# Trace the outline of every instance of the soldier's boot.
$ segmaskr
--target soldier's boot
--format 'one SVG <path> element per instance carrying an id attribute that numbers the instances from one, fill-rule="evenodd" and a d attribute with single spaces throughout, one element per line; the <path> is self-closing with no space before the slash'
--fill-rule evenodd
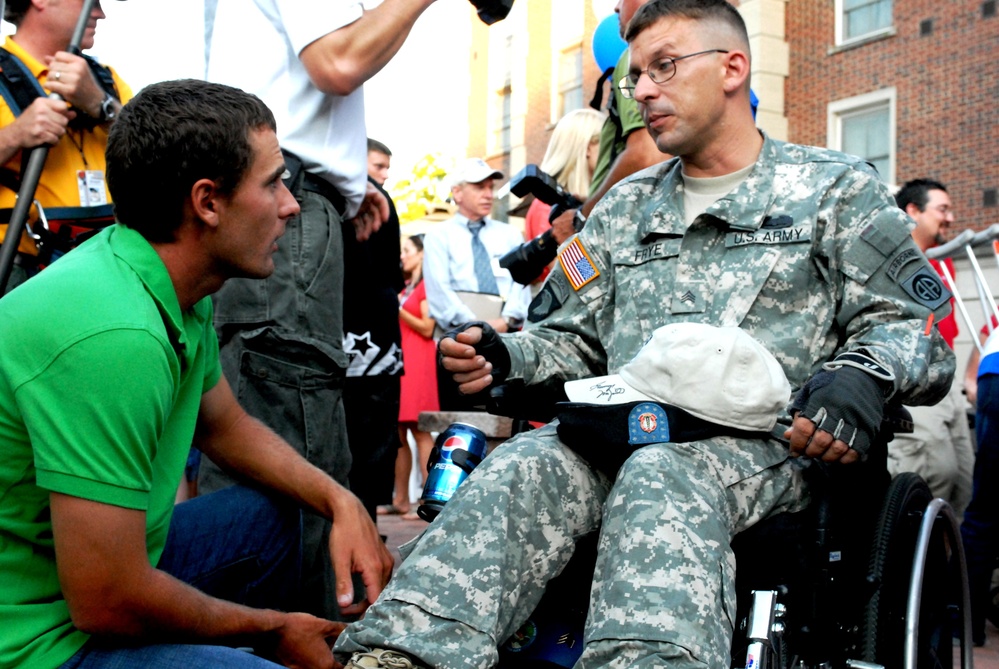
<path id="1" fill-rule="evenodd" d="M 377 648 L 370 651 L 354 653 L 344 669 L 428 669 L 422 665 L 416 663 L 406 655 L 398 651 Z"/>

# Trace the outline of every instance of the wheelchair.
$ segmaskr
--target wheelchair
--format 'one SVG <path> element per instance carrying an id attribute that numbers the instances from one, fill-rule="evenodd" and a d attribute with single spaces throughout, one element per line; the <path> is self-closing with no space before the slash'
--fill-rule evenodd
<path id="1" fill-rule="evenodd" d="M 804 471 L 812 502 L 801 512 L 776 514 L 735 537 L 732 544 L 736 556 L 737 624 L 734 632 L 730 666 L 751 669 L 934 669 L 973 666 L 968 580 L 958 522 L 946 501 L 933 498 L 924 480 L 910 472 L 891 478 L 886 466 L 888 437 L 877 440 L 865 462 L 846 466 L 810 461 Z M 596 557 L 596 533 L 582 539 L 565 570 L 550 583 L 537 609 L 517 633 L 500 647 L 500 669 L 546 669 L 572 666 L 581 653 L 590 589 L 578 587 L 591 581 Z M 487 405 L 492 413 L 523 415 L 502 393 Z"/>

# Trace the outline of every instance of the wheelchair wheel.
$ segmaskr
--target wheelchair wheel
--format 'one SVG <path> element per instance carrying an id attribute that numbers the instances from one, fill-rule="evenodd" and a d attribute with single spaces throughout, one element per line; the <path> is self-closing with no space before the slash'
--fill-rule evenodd
<path id="1" fill-rule="evenodd" d="M 995 626 L 999 628 L 999 587 L 993 587 L 990 592 L 988 603 L 988 609 L 986 615 L 987 620 Z"/>
<path id="2" fill-rule="evenodd" d="M 922 530 L 924 516 L 932 497 L 924 481 L 915 473 L 902 473 L 892 481 L 876 527 L 867 578 L 873 589 L 872 595 L 865 608 L 861 633 L 861 647 L 864 660 L 888 667 L 903 667 L 907 669 L 936 669 L 953 666 L 953 637 L 955 629 L 964 631 L 958 615 L 966 612 L 966 575 L 959 535 L 955 531 L 952 513 L 938 514 L 939 506 L 931 507 L 934 518 L 927 526 L 929 534 Z M 918 628 L 911 627 L 908 612 L 912 590 L 916 590 L 914 620 L 918 617 Z M 912 585 L 913 569 L 919 576 L 919 584 Z"/>

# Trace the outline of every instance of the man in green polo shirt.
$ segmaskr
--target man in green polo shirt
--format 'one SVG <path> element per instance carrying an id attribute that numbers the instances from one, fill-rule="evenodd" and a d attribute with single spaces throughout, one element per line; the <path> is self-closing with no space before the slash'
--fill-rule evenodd
<path id="1" fill-rule="evenodd" d="M 0 666 L 61 667 L 153 666 L 190 667 L 274 666 L 260 655 L 290 666 L 333 666 L 329 645 L 341 626 L 303 613 L 283 613 L 296 599 L 300 506 L 333 520 L 330 548 L 337 577 L 336 596 L 347 612 L 358 611 L 378 595 L 390 574 L 392 560 L 359 500 L 241 409 L 220 370 L 211 296 L 229 277 L 265 277 L 275 270 L 272 257 L 288 219 L 300 209 L 282 180 L 285 168 L 270 111 L 257 98 L 232 88 L 193 80 L 150 85 L 127 105 L 112 131 L 107 152 L 109 185 L 115 201 L 118 223 L 66 256 L 61 262 L 0 300 L 0 605 Z M 254 487 L 238 487 L 174 507 L 174 497 L 191 443 Z M 360 574 L 366 598 L 356 604 L 350 573 Z M 255 648 L 252 655 L 233 646 Z M 281 364 L 275 360 L 247 364 Z"/>

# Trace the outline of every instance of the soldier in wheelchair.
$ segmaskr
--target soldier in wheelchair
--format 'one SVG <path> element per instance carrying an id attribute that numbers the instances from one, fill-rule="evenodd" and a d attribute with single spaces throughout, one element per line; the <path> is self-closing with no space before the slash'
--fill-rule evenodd
<path id="1" fill-rule="evenodd" d="M 654 0 L 640 8 L 627 29 L 632 71 L 619 85 L 637 100 L 658 148 L 677 157 L 622 181 L 596 206 L 582 231 L 559 250 L 559 262 L 533 304 L 526 330 L 506 336 L 474 323 L 440 341 L 442 364 L 467 395 L 504 385 L 522 387 L 522 396 L 615 371 L 645 397 L 615 406 L 593 396 L 573 414 L 510 440 L 484 459 L 416 544 L 377 602 L 341 635 L 333 651 L 348 667 L 493 667 L 500 660 L 497 648 L 529 618 L 552 579 L 563 571 L 581 539 L 599 530 L 579 669 L 602 667 L 727 667 L 737 619 L 733 538 L 765 519 L 806 507 L 808 486 L 801 460 L 833 463 L 844 472 L 877 453 L 887 403 L 930 404 L 944 395 L 953 378 L 955 358 L 931 324 L 949 310 L 947 291 L 911 240 L 906 219 L 873 169 L 858 159 L 835 152 L 774 141 L 755 127 L 749 103 L 749 46 L 743 19 L 726 0 Z M 683 353 L 677 341 L 697 352 L 673 377 L 650 372 L 654 385 L 642 386 L 650 361 L 624 371 L 645 343 L 659 339 L 666 327 L 665 363 Z M 714 333 L 735 329 L 750 339 L 745 350 L 766 351 L 789 385 L 783 387 L 768 363 L 727 366 Z M 859 520 L 878 515 L 861 488 L 848 485 L 848 513 Z M 795 556 L 767 550 L 760 557 L 764 564 L 789 563 Z M 761 407 L 769 401 L 772 415 L 761 423 Z"/>

